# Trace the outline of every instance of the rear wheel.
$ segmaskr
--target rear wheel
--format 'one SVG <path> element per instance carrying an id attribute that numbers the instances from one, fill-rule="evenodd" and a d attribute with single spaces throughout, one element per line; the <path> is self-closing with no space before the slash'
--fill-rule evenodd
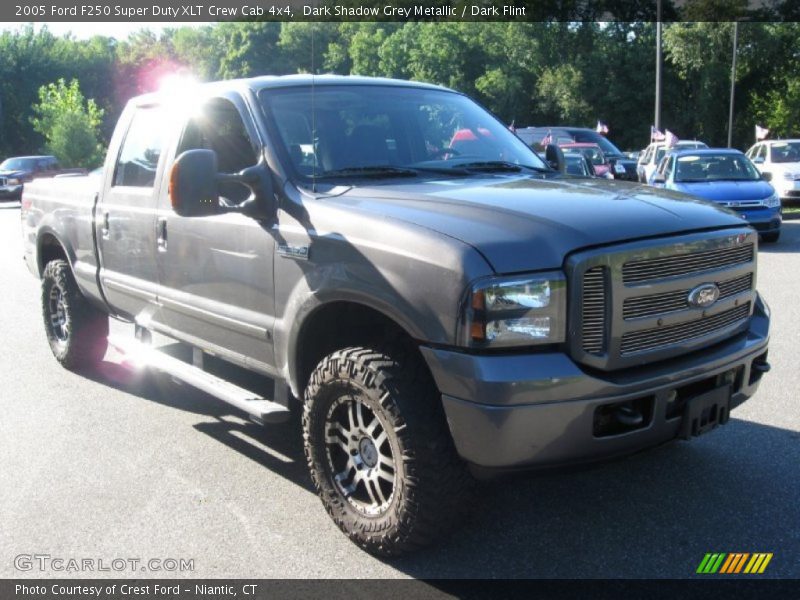
<path id="1" fill-rule="evenodd" d="M 48 341 L 55 358 L 65 367 L 71 369 L 93 366 L 101 361 L 107 350 L 109 326 L 107 315 L 93 307 L 80 292 L 67 262 L 63 260 L 56 260 L 48 263 L 45 268 L 42 281 L 42 310 L 45 329 Z"/>
<path id="2" fill-rule="evenodd" d="M 327 511 L 343 532 L 366 551 L 383 556 L 394 556 L 433 543 L 456 527 L 467 513 L 474 484 L 468 470 L 455 451 L 444 417 L 438 392 L 420 359 L 410 353 L 400 357 L 396 351 L 389 352 L 353 347 L 336 352 L 323 359 L 313 373 L 306 390 L 303 420 L 305 451 L 313 482 Z"/>

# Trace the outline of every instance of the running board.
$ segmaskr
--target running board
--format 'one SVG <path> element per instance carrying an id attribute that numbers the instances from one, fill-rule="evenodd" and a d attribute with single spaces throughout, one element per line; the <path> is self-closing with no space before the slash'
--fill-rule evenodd
<path id="1" fill-rule="evenodd" d="M 200 390 L 247 413 L 258 423 L 279 423 L 287 421 L 291 415 L 288 408 L 270 400 L 258 397 L 255 393 L 216 376 L 135 339 L 109 337 L 109 344 L 118 350 L 136 365 L 149 367 L 165 373 L 176 379 Z"/>

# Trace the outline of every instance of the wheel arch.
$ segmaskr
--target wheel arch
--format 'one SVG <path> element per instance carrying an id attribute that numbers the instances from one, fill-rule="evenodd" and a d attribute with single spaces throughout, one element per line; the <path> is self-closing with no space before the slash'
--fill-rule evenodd
<path id="1" fill-rule="evenodd" d="M 336 350 L 352 346 L 383 346 L 389 344 L 404 346 L 406 350 L 419 354 L 419 357 L 427 369 L 427 364 L 418 348 L 419 342 L 411 332 L 385 311 L 365 303 L 352 300 L 334 300 L 317 306 L 305 316 L 290 344 L 289 355 L 289 382 L 293 393 L 297 398 L 301 398 L 312 371 L 323 358 Z"/>
<path id="2" fill-rule="evenodd" d="M 51 261 L 62 259 L 66 261 L 72 269 L 74 262 L 74 257 L 70 255 L 65 244 L 61 240 L 57 234 L 52 230 L 48 228 L 41 231 L 37 237 L 36 263 L 39 279 L 43 275 L 45 266 Z"/>

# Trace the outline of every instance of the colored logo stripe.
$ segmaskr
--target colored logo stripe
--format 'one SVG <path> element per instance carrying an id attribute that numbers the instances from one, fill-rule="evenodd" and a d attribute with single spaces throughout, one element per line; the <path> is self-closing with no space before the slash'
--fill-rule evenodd
<path id="1" fill-rule="evenodd" d="M 762 574 L 773 557 L 773 553 L 706 553 L 696 571 L 699 574 L 737 574 L 741 573 L 750 574 Z"/>

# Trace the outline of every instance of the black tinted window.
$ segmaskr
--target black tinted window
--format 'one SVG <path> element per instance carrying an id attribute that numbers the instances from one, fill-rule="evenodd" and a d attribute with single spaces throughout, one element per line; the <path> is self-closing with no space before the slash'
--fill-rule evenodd
<path id="1" fill-rule="evenodd" d="M 167 123 L 164 122 L 161 109 L 157 107 L 138 109 L 133 118 L 122 146 L 115 170 L 114 181 L 114 186 L 153 187 L 159 160 L 162 152 Z"/>

